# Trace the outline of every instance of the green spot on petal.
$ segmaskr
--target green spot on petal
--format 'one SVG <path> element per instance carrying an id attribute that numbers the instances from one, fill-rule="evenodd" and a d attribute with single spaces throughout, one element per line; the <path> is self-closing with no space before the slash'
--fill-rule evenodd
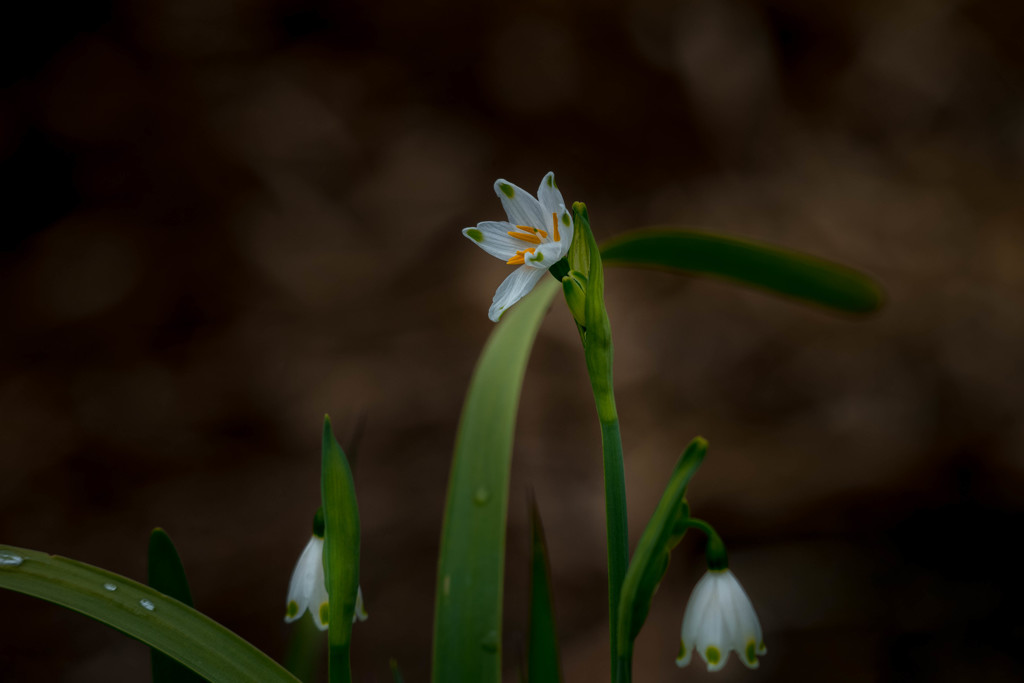
<path id="1" fill-rule="evenodd" d="M 570 222 L 570 218 L 568 213 L 564 212 L 561 217 L 561 221 L 565 226 L 569 226 Z"/>
<path id="2" fill-rule="evenodd" d="M 499 186 L 500 190 L 509 198 L 513 198 L 515 194 L 515 190 L 510 184 L 504 183 L 500 183 Z"/>
<path id="3" fill-rule="evenodd" d="M 685 643 L 681 638 L 680 640 L 680 644 L 678 652 L 676 659 L 681 660 L 686 657 L 687 649 Z"/>
<path id="4" fill-rule="evenodd" d="M 546 182 L 549 187 L 554 187 L 554 175 L 550 174 L 546 176 Z"/>
<path id="5" fill-rule="evenodd" d="M 756 645 L 754 641 L 750 641 L 747 645 L 745 653 L 747 661 L 751 664 L 753 664 L 757 661 L 756 650 Z"/>
<path id="6" fill-rule="evenodd" d="M 543 253 L 539 252 L 537 252 L 535 258 L 531 260 L 537 263 L 543 262 L 544 258 L 544 257 Z"/>
<path id="7" fill-rule="evenodd" d="M 705 654 L 705 658 L 708 664 L 714 665 L 718 664 L 721 658 L 720 652 L 717 648 L 713 646 L 709 646 L 706 650 Z"/>
<path id="8" fill-rule="evenodd" d="M 288 602 L 286 609 L 286 618 L 294 618 L 298 613 L 298 605 L 296 601 L 293 600 Z"/>
<path id="9" fill-rule="evenodd" d="M 475 228 L 471 228 L 466 230 L 465 234 L 470 238 L 475 241 L 479 243 L 483 241 L 484 237 L 482 231 Z"/>
<path id="10" fill-rule="evenodd" d="M 320 620 L 322 624 L 329 624 L 329 602 L 325 602 L 320 605 L 319 612 Z"/>

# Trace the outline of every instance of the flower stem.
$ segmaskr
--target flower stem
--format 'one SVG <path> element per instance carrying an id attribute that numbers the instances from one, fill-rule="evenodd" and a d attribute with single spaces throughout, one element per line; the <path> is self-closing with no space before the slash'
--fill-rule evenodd
<path id="1" fill-rule="evenodd" d="M 329 659 L 329 679 L 330 683 L 350 683 L 352 679 L 351 675 L 350 656 L 349 654 L 350 646 L 349 642 L 340 643 L 330 642 L 328 651 Z"/>
<path id="2" fill-rule="evenodd" d="M 631 679 L 630 662 L 618 654 L 618 609 L 621 591 L 628 563 L 628 537 L 627 510 L 622 449 L 619 423 L 617 419 L 601 423 L 606 508 L 607 548 L 608 562 L 610 635 L 613 682 L 624 683 Z M 614 406 L 614 398 L 610 397 Z"/>
<path id="3" fill-rule="evenodd" d="M 708 522 L 692 517 L 686 520 L 685 525 L 688 528 L 693 528 L 698 530 L 705 534 L 707 538 L 706 551 L 706 558 L 709 569 L 714 570 L 720 570 L 728 568 L 728 558 L 724 543 L 721 537 Z"/>
<path id="4" fill-rule="evenodd" d="M 585 325 L 584 348 L 586 363 L 601 427 L 606 508 L 611 666 L 613 683 L 623 683 L 630 680 L 630 662 L 618 653 L 618 608 L 622 586 L 628 563 L 628 528 L 622 445 L 613 387 L 612 366 L 613 353 L 610 324 L 604 303 L 603 272 L 599 250 L 590 228 L 588 212 L 584 204 L 577 202 L 573 206 L 578 237 L 587 240 L 589 258 L 585 305 Z"/>

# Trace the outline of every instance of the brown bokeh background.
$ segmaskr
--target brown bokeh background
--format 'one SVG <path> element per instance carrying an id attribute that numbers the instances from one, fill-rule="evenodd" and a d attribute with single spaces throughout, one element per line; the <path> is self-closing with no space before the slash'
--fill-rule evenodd
<path id="1" fill-rule="evenodd" d="M 320 418 L 329 411 L 344 441 L 365 420 L 355 466 L 363 523 L 362 583 L 372 618 L 356 627 L 354 667 L 360 681 L 388 681 L 387 659 L 397 657 L 409 682 L 428 680 L 435 564 L 446 477 L 460 406 L 475 359 L 491 329 L 485 310 L 507 268 L 465 241 L 458 229 L 503 215 L 490 186 L 499 175 L 532 190 L 546 170 L 555 170 L 567 200 L 586 200 L 599 238 L 653 223 L 707 228 L 799 248 L 862 268 L 886 283 L 889 305 L 878 316 L 852 320 L 709 280 L 615 269 L 607 274 L 634 543 L 683 445 L 697 433 L 710 438 L 710 455 L 690 490 L 695 511 L 718 525 L 764 625 L 769 651 L 757 673 L 731 662 L 715 681 L 1021 681 L 1021 564 L 1011 556 L 1024 522 L 1021 402 L 1024 376 L 1024 79 L 1023 4 L 961 0 L 823 3 L 810 0 L 474 3 L 287 0 L 20 3 L 5 12 L 0 113 L 3 212 L 0 260 L 0 541 L 74 557 L 143 580 L 147 534 L 157 524 L 169 530 L 184 558 L 198 607 L 277 658 L 285 651 L 284 594 L 317 504 Z M 513 682 L 526 619 L 526 492 L 535 490 L 547 526 L 567 680 L 607 680 L 602 492 L 597 426 L 577 338 L 563 304 L 557 301 L 539 335 L 524 389 L 514 461 L 507 554 L 505 664 Z M 148 677 L 148 649 L 87 618 L 5 591 L 0 596 L 0 677 L 5 681 L 137 681 Z M 679 672 L 673 663 L 685 600 L 702 570 L 699 543 L 688 537 L 677 552 L 637 647 L 636 681 L 712 680 L 698 665 Z"/>

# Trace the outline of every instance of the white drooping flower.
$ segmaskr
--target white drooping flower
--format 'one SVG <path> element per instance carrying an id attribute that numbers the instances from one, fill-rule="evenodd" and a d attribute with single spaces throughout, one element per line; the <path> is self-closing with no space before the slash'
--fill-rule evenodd
<path id="1" fill-rule="evenodd" d="M 292 573 L 287 597 L 285 621 L 289 623 L 297 621 L 308 608 L 312 617 L 319 630 L 328 630 L 328 593 L 326 588 L 323 564 L 323 556 L 324 538 L 314 533 L 300 556 Z M 357 591 L 355 611 L 353 621 L 364 621 L 369 617 L 364 608 L 361 587 Z"/>
<path id="2" fill-rule="evenodd" d="M 735 651 L 743 663 L 752 670 L 759 666 L 758 656 L 766 653 L 761 626 L 749 597 L 731 571 L 727 569 L 709 570 L 696 585 L 687 605 L 682 622 L 680 650 L 675 664 L 680 667 L 688 665 L 695 650 L 705 661 L 709 671 L 717 671 L 724 667 L 731 650 Z"/>
<path id="3" fill-rule="evenodd" d="M 503 281 L 496 291 L 488 315 L 491 320 L 497 322 L 503 312 L 529 293 L 550 267 L 567 255 L 573 238 L 573 221 L 555 181 L 553 173 L 549 172 L 541 181 L 536 198 L 517 186 L 502 179 L 495 181 L 494 188 L 508 217 L 508 221 L 483 221 L 474 228 L 464 228 L 462 233 L 489 254 L 519 267 Z"/>

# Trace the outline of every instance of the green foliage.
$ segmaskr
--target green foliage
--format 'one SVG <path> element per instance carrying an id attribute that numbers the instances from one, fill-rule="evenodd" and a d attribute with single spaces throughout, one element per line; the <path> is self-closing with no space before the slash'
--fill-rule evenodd
<path id="1" fill-rule="evenodd" d="M 470 681 L 477 683 L 496 683 L 501 680 L 501 621 L 506 521 L 511 455 L 520 390 L 533 341 L 556 290 L 557 283 L 548 278 L 503 317 L 488 339 L 470 383 L 459 424 L 448 487 L 437 577 L 432 677 L 435 682 Z"/>
<path id="2" fill-rule="evenodd" d="M 328 618 L 329 678 L 331 682 L 351 680 L 349 653 L 359 580 L 360 522 L 353 477 L 345 454 L 333 434 L 329 417 L 325 416 L 322 441 L 322 501 L 325 529 L 323 558 L 326 584 L 329 598 Z"/>
<path id="3" fill-rule="evenodd" d="M 563 679 L 561 669 L 555 621 L 553 596 L 548 552 L 539 510 L 535 498 L 530 498 L 531 544 L 530 605 L 528 633 L 527 668 L 527 683 L 560 683 Z"/>
<path id="4" fill-rule="evenodd" d="M 618 649 L 621 656 L 629 658 L 633 643 L 647 617 L 653 597 L 668 567 L 671 550 L 677 545 L 685 532 L 689 511 L 685 499 L 686 487 L 700 465 L 706 453 L 708 443 L 698 436 L 688 446 L 675 467 L 661 499 L 641 537 L 635 550 L 624 580 L 619 609 Z"/>
<path id="5" fill-rule="evenodd" d="M 0 545 L 0 557 L 9 558 L 0 565 L 0 587 L 16 591 L 46 600 L 89 616 L 167 654 L 213 683 L 251 682 L 256 683 L 297 683 L 297 679 L 266 655 L 238 636 L 192 608 L 154 589 L 111 572 L 69 559 L 32 550 Z M 16 565 L 10 558 L 21 558 Z"/>
<path id="6" fill-rule="evenodd" d="M 150 536 L 148 550 L 148 582 L 150 586 L 190 607 L 194 607 L 191 593 L 181 560 L 171 539 L 163 529 L 155 527 Z M 152 683 L 196 683 L 206 680 L 156 649 L 151 649 Z"/>
<path id="7" fill-rule="evenodd" d="M 751 241 L 699 232 L 667 229 L 647 229 L 624 233 L 607 242 L 601 249 L 605 262 L 610 265 L 657 268 L 720 277 L 806 302 L 846 312 L 863 314 L 878 310 L 884 303 L 884 293 L 880 285 L 868 276 L 846 266 L 806 254 Z"/>

